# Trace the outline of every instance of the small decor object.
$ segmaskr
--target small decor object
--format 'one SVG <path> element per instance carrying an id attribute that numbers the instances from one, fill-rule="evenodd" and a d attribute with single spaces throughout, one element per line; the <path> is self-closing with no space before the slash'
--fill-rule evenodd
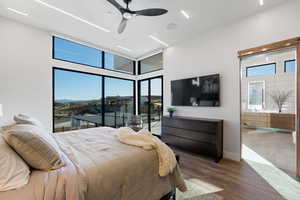
<path id="1" fill-rule="evenodd" d="M 281 91 L 277 90 L 279 91 L 274 91 L 270 93 L 270 96 L 274 102 L 277 106 L 278 108 L 278 112 L 280 113 L 282 112 L 282 108 L 283 106 L 286 102 L 290 95 L 291 95 L 292 91 Z"/>
<path id="2" fill-rule="evenodd" d="M 133 115 L 129 117 L 127 122 L 126 125 L 128 127 L 132 129 L 137 132 L 143 129 L 143 124 L 142 117 L 138 115 Z"/>
<path id="3" fill-rule="evenodd" d="M 169 112 L 169 116 L 172 117 L 173 117 L 174 112 L 176 112 L 176 109 L 172 107 L 170 107 L 166 110 Z"/>

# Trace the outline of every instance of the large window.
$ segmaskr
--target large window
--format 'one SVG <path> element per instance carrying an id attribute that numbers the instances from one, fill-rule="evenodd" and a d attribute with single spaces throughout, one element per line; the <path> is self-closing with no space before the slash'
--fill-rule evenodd
<path id="1" fill-rule="evenodd" d="M 162 77 L 155 77 L 157 78 L 152 78 L 145 80 L 139 81 L 139 113 L 142 117 L 143 119 L 144 127 L 156 135 L 161 135 L 161 119 L 163 111 L 163 106 L 162 87 L 163 89 Z"/>
<path id="2" fill-rule="evenodd" d="M 285 61 L 284 72 L 296 72 L 296 60 L 287 60 L 289 61 Z"/>
<path id="3" fill-rule="evenodd" d="M 101 118 L 102 108 L 101 104 L 102 94 L 102 78 L 101 76 L 69 71 L 58 69 L 54 69 L 54 132 L 66 131 L 76 129 L 93 127 L 98 126 L 102 124 Z"/>
<path id="4" fill-rule="evenodd" d="M 139 62 L 139 74 L 143 74 L 163 69 L 163 54 L 161 53 L 155 55 L 144 59 L 140 61 Z"/>
<path id="5" fill-rule="evenodd" d="M 254 82 L 249 82 L 248 87 L 248 109 L 260 110 L 263 109 L 265 102 L 265 82 L 263 81 L 252 81 Z"/>
<path id="6" fill-rule="evenodd" d="M 77 43 L 57 37 L 53 37 L 53 58 L 55 59 L 84 65 L 101 68 L 115 71 L 130 74 L 135 74 L 135 61 L 119 56 L 110 53 L 104 52 L 95 48 L 90 47 Z"/>
<path id="7" fill-rule="evenodd" d="M 87 65 L 95 67 L 102 67 L 102 51 L 101 51 L 97 49 L 76 43 L 63 39 L 57 37 L 53 37 L 53 46 L 54 44 L 53 58 L 61 60 L 80 64 Z"/>
<path id="8" fill-rule="evenodd" d="M 134 92 L 135 94 L 134 85 L 134 81 L 125 80 L 121 79 L 106 77 L 105 78 L 105 125 L 107 126 L 116 127 L 120 127 L 125 126 L 127 120 L 129 116 L 135 114 L 134 109 L 135 111 L 135 105 L 134 101 L 135 97 Z"/>
<path id="9" fill-rule="evenodd" d="M 252 76 L 269 75 L 275 75 L 276 73 L 276 64 L 274 63 L 270 63 L 272 64 L 268 64 L 256 66 L 247 67 L 246 70 L 246 76 L 248 77 Z"/>
<path id="10" fill-rule="evenodd" d="M 135 113 L 134 81 L 86 73 L 57 68 L 53 68 L 54 82 L 54 105 L 53 109 L 54 115 L 54 132 L 58 132 L 79 129 L 101 126 L 106 126 L 117 127 L 124 126 L 127 120 L 128 116 Z M 105 99 L 102 98 L 104 95 Z"/>
<path id="11" fill-rule="evenodd" d="M 109 53 L 105 53 L 105 63 L 104 65 L 105 69 L 109 69 L 110 70 L 122 72 L 132 74 L 134 74 L 134 70 L 135 66 L 134 65 L 134 61 L 131 60 L 126 58 L 114 55 Z"/>

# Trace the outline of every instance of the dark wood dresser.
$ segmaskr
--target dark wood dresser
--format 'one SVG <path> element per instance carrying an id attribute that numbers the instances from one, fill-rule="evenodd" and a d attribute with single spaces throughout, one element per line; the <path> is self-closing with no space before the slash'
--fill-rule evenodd
<path id="1" fill-rule="evenodd" d="M 162 140 L 169 145 L 187 151 L 208 156 L 213 157 L 217 163 L 223 156 L 223 120 L 213 119 L 196 118 L 188 117 L 172 117 L 164 116 L 162 120 Z"/>

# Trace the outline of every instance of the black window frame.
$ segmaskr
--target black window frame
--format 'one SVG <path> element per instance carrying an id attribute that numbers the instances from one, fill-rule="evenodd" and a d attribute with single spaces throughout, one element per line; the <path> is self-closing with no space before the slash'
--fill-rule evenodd
<path id="1" fill-rule="evenodd" d="M 296 59 L 293 59 L 289 60 L 285 60 L 284 63 L 284 73 L 287 73 L 286 68 L 288 62 L 295 62 L 295 72 L 297 72 L 297 66 Z M 294 73 L 293 71 L 292 73 Z"/>
<path id="2" fill-rule="evenodd" d="M 97 48 L 88 46 L 89 45 L 82 44 L 78 42 L 73 41 L 71 40 L 56 36 L 52 36 L 52 59 L 66 62 L 80 65 L 100 69 L 111 71 L 123 74 L 134 75 L 136 75 L 136 61 L 128 58 L 125 58 L 130 60 L 133 62 L 133 72 L 126 72 L 115 70 L 105 68 L 105 53 L 109 53 Z M 85 64 L 77 62 L 67 60 L 56 58 L 55 57 L 55 38 L 58 38 L 67 41 L 93 49 L 95 49 L 101 51 L 101 53 L 100 55 L 102 59 L 101 66 L 97 66 Z M 121 57 L 123 56 L 121 56 L 110 53 L 110 54 Z"/>
<path id="3" fill-rule="evenodd" d="M 136 113 L 136 81 L 132 79 L 128 79 L 114 76 L 105 75 L 88 72 L 77 70 L 69 69 L 58 67 L 53 66 L 52 69 L 52 132 L 55 133 L 55 105 L 55 70 L 62 70 L 72 72 L 80 73 L 90 75 L 94 75 L 102 77 L 102 88 L 101 86 L 102 92 L 101 102 L 102 110 L 101 114 L 102 116 L 102 126 L 105 126 L 105 78 L 113 78 L 122 80 L 131 81 L 133 82 L 133 115 L 137 114 Z"/>
<path id="4" fill-rule="evenodd" d="M 146 59 L 159 54 L 163 54 L 163 52 L 161 52 L 150 56 L 138 61 L 137 62 L 138 67 L 138 71 L 137 75 L 142 75 L 151 73 L 163 70 L 163 68 L 155 70 L 154 70 L 144 73 L 141 72 L 141 64 L 142 60 Z"/>
<path id="5" fill-rule="evenodd" d="M 138 106 L 138 115 L 142 114 L 141 113 L 140 102 L 141 104 L 141 82 L 146 81 L 148 82 L 148 95 L 149 101 L 147 111 L 148 109 L 148 117 L 147 115 L 149 125 L 148 126 L 148 131 L 152 132 L 151 131 L 151 80 L 154 79 L 161 78 L 162 82 L 162 86 L 161 90 L 162 94 L 162 111 L 164 111 L 164 100 L 163 102 L 164 96 L 163 90 L 164 88 L 164 79 L 163 75 L 158 75 L 160 76 L 156 76 L 144 79 L 138 80 L 138 92 L 137 90 L 138 96 L 138 102 L 137 100 Z M 156 136 L 160 137 L 159 135 L 153 134 Z"/>
<path id="6" fill-rule="evenodd" d="M 263 66 L 270 65 L 274 65 L 275 67 L 274 75 L 278 74 L 277 73 L 277 63 L 273 62 L 272 63 L 268 63 L 257 65 L 250 66 L 246 67 L 246 77 L 254 77 L 252 76 L 248 76 L 248 69 L 253 68 L 262 67 Z M 265 76 L 263 75 L 256 75 L 259 76 Z M 267 75 L 269 75 L 268 73 Z"/>

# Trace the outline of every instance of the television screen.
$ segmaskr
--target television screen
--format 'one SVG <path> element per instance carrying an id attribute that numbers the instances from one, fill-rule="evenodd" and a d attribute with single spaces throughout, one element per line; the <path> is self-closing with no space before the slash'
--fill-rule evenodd
<path id="1" fill-rule="evenodd" d="M 204 76 L 187 79 L 179 80 L 175 80 L 171 82 L 171 86 L 172 104 L 174 106 L 202 106 L 213 107 L 220 106 L 220 77 L 218 73 L 214 75 Z"/>

